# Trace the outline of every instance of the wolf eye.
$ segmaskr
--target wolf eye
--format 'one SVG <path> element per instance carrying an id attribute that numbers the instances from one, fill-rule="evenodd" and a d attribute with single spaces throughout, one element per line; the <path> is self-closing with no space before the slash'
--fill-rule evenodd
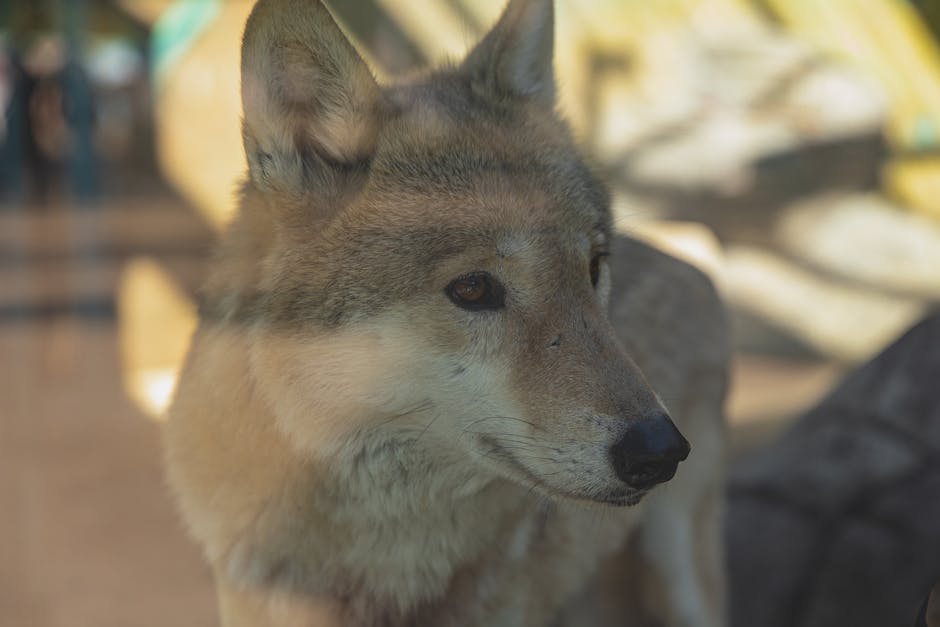
<path id="1" fill-rule="evenodd" d="M 609 253 L 605 252 L 594 254 L 590 262 L 589 268 L 590 278 L 592 286 L 596 287 L 600 277 L 600 264 L 602 258 L 609 256 Z"/>
<path id="2" fill-rule="evenodd" d="M 457 306 L 465 310 L 475 311 L 501 308 L 504 304 L 505 291 L 501 284 L 487 273 L 479 272 L 458 277 L 445 288 L 445 292 L 449 299 Z"/>

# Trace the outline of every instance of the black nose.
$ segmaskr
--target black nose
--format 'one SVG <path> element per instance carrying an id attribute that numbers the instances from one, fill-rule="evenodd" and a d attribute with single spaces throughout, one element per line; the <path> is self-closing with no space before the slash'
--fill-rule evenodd
<path id="1" fill-rule="evenodd" d="M 690 451 L 690 445 L 665 413 L 643 419 L 631 425 L 621 439 L 612 446 L 611 454 L 615 471 L 618 477 L 633 488 L 646 489 L 672 478 L 675 474 L 679 462 L 686 459 Z"/>

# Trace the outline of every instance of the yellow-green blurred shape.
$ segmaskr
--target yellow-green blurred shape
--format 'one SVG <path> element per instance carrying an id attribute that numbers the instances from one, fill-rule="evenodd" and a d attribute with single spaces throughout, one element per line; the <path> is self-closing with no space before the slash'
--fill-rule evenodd
<path id="1" fill-rule="evenodd" d="M 905 146 L 914 146 L 925 141 L 940 142 L 940 49 L 929 30 L 908 2 L 893 0 L 799 0 L 767 0 L 788 25 L 822 49 L 851 60 L 878 78 L 884 85 L 891 100 L 891 135 L 893 140 Z M 923 138 L 924 127 L 931 120 L 935 125 L 932 139 Z"/>
<path id="2" fill-rule="evenodd" d="M 926 25 L 909 2 L 898 0 L 802 0 L 766 0 L 787 25 L 822 49 L 851 61 L 878 79 L 884 86 L 889 99 L 889 138 L 896 147 L 906 150 L 940 150 L 940 46 Z M 940 215 L 940 159 L 919 159 L 893 162 L 886 172 L 887 187 L 907 205 L 934 216 Z"/>
<path id="3" fill-rule="evenodd" d="M 172 397 L 179 369 L 183 363 L 190 338 L 196 326 L 196 313 L 194 304 L 165 271 L 155 261 L 145 258 L 136 258 L 127 264 L 122 274 L 117 293 L 117 302 L 119 310 L 119 343 L 121 352 L 123 385 L 127 394 L 144 413 L 156 420 L 162 419 Z"/>
<path id="4" fill-rule="evenodd" d="M 788 25 L 821 49 L 850 60 L 876 77 L 885 87 L 891 101 L 890 133 L 892 141 L 907 147 L 923 147 L 925 143 L 940 145 L 940 47 L 911 4 L 900 0 L 801 0 L 766 0 Z"/>
<path id="5" fill-rule="evenodd" d="M 889 164 L 885 172 L 885 184 L 890 193 L 903 201 L 905 205 L 912 207 L 934 218 L 940 219 L 940 158 L 922 158 L 898 159 Z"/>

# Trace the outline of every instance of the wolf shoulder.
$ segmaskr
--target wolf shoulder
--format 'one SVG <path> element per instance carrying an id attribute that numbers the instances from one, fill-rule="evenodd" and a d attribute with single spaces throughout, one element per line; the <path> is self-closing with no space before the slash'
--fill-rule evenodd
<path id="1" fill-rule="evenodd" d="M 710 277 L 698 268 L 634 237 L 618 232 L 614 238 L 611 252 L 612 280 L 609 316 L 619 338 L 660 394 L 667 395 L 673 390 L 687 390 L 695 385 L 693 379 L 706 375 L 721 378 L 724 386 L 731 350 L 731 330 L 728 312 L 718 289 Z"/>

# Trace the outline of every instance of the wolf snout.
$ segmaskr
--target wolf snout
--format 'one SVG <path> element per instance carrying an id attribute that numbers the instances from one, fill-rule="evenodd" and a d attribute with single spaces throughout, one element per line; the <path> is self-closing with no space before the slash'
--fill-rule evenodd
<path id="1" fill-rule="evenodd" d="M 662 413 L 641 420 L 631 425 L 621 438 L 611 448 L 611 455 L 615 472 L 620 479 L 633 488 L 638 489 L 647 489 L 657 484 L 670 480 L 675 474 L 679 463 L 687 458 L 691 449 L 689 443 L 678 430 L 668 415 Z"/>

